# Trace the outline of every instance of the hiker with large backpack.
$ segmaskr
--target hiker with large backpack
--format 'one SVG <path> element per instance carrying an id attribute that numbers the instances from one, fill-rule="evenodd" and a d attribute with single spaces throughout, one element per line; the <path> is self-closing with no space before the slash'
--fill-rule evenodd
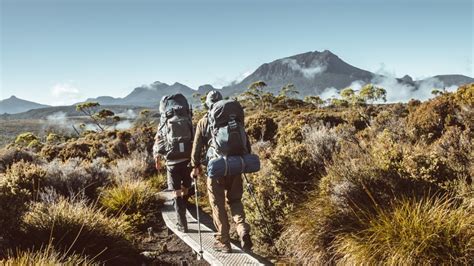
<path id="1" fill-rule="evenodd" d="M 251 148 L 244 127 L 244 112 L 239 102 L 231 100 L 222 100 L 221 94 L 216 91 L 212 91 L 207 94 L 205 105 L 209 110 L 205 116 L 198 121 L 191 155 L 192 177 L 196 178 L 201 172 L 201 165 L 205 153 L 207 169 L 207 184 L 209 199 L 212 210 L 213 222 L 218 232 L 213 246 L 214 250 L 226 253 L 231 253 L 230 237 L 229 233 L 230 227 L 226 210 L 224 203 L 228 203 L 233 220 L 236 224 L 238 234 L 240 238 L 242 248 L 247 251 L 251 250 L 252 244 L 250 237 L 250 226 L 246 222 L 244 208 L 242 202 L 243 188 L 242 173 L 258 171 L 260 166 L 259 158 L 250 154 Z"/>
<path id="2" fill-rule="evenodd" d="M 174 191 L 174 205 L 178 221 L 177 226 L 179 231 L 186 232 L 188 228 L 186 218 L 186 198 L 192 193 L 190 189 L 192 181 L 190 175 L 191 169 L 189 165 L 194 132 L 192 122 L 192 112 L 186 99 L 182 94 L 175 94 L 162 97 L 160 104 L 160 121 L 153 148 L 153 153 L 155 160 L 156 168 L 159 172 L 162 168 L 161 161 L 163 158 L 166 162 L 168 189 Z"/>

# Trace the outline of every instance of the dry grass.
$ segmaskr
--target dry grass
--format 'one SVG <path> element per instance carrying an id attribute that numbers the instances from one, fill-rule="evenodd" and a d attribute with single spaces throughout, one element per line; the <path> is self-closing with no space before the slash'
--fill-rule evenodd
<path id="1" fill-rule="evenodd" d="M 153 188 L 148 182 L 135 180 L 137 181 L 130 181 L 126 183 L 122 183 L 117 186 L 109 188 L 104 190 L 100 197 L 100 202 L 103 207 L 112 214 L 124 216 L 125 220 L 129 222 L 132 227 L 141 229 L 145 229 L 149 226 L 153 225 L 158 221 L 159 210 L 163 203 L 163 199 L 159 198 L 157 194 L 158 190 Z"/>
<path id="2" fill-rule="evenodd" d="M 117 263 L 132 263 L 137 257 L 137 252 L 131 241 L 135 237 L 130 226 L 122 217 L 113 217 L 107 216 L 99 209 L 89 205 L 84 201 L 72 201 L 61 198 L 55 202 L 42 203 L 44 202 L 33 203 L 29 211 L 24 215 L 23 224 L 27 244 L 37 247 L 50 243 L 58 250 L 69 252 L 70 251 L 76 252 L 97 258 L 100 261 L 113 261 Z"/>
<path id="3" fill-rule="evenodd" d="M 116 160 L 114 164 L 111 165 L 111 173 L 113 178 L 113 182 L 116 184 L 126 183 L 130 181 L 135 181 L 142 180 L 148 177 L 155 172 L 154 167 L 154 162 L 152 157 L 148 153 L 144 152 L 134 152 L 128 157 Z"/>
<path id="4" fill-rule="evenodd" d="M 416 265 L 424 264 L 435 265 L 445 264 L 472 265 L 474 258 L 474 211 L 463 205 L 457 206 L 452 200 L 439 199 L 425 199 L 420 201 L 410 200 L 403 200 L 392 210 L 380 209 L 378 215 L 364 221 L 366 229 L 356 232 L 339 235 L 334 244 L 337 251 L 343 256 L 341 262 L 349 264 L 363 264 Z"/>
<path id="5" fill-rule="evenodd" d="M 0 264 L 5 266 L 24 265 L 52 265 L 61 265 L 74 266 L 79 265 L 83 266 L 96 265 L 101 265 L 92 259 L 90 259 L 87 257 L 74 254 L 68 254 L 59 252 L 48 246 L 49 247 L 36 251 L 30 251 L 32 250 L 14 252 L 10 252 L 5 259 L 0 260 Z"/>

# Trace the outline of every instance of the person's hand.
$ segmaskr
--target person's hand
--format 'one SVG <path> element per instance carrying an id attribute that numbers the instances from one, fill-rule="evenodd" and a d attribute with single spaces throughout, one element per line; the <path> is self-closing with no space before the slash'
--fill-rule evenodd
<path id="1" fill-rule="evenodd" d="M 200 168 L 198 167 L 194 167 L 191 172 L 191 177 L 197 179 L 200 173 Z"/>
<path id="2" fill-rule="evenodd" d="M 155 160 L 155 167 L 157 171 L 160 171 L 162 166 L 161 167 L 161 162 L 158 158 L 156 159 Z"/>

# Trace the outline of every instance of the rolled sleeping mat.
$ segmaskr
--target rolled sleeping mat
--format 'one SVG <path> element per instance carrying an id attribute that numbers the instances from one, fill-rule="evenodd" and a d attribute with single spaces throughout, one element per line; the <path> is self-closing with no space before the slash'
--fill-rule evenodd
<path id="1" fill-rule="evenodd" d="M 219 157 L 209 161 L 207 169 L 208 175 L 210 178 L 214 178 L 226 176 L 237 175 L 244 173 L 251 173 L 256 172 L 260 170 L 260 161 L 258 156 L 254 154 L 245 154 L 247 155 L 237 156 Z"/>

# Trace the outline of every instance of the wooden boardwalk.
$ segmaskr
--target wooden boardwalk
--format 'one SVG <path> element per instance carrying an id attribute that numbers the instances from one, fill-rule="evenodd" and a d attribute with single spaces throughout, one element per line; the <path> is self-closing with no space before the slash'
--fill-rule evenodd
<path id="1" fill-rule="evenodd" d="M 215 251 L 212 248 L 215 232 L 207 226 L 202 223 L 201 224 L 202 250 L 203 248 L 202 258 L 212 265 L 265 265 L 268 263 L 264 263 L 253 255 L 245 252 L 239 246 L 232 244 L 232 253 L 223 253 Z M 198 225 L 197 220 L 193 217 L 189 211 L 187 211 L 188 233 L 184 233 L 177 230 L 176 224 L 177 222 L 172 200 L 173 192 L 161 192 L 160 195 L 166 199 L 162 212 L 163 218 L 168 228 L 189 246 L 197 253 L 199 252 L 200 248 L 199 242 Z"/>

